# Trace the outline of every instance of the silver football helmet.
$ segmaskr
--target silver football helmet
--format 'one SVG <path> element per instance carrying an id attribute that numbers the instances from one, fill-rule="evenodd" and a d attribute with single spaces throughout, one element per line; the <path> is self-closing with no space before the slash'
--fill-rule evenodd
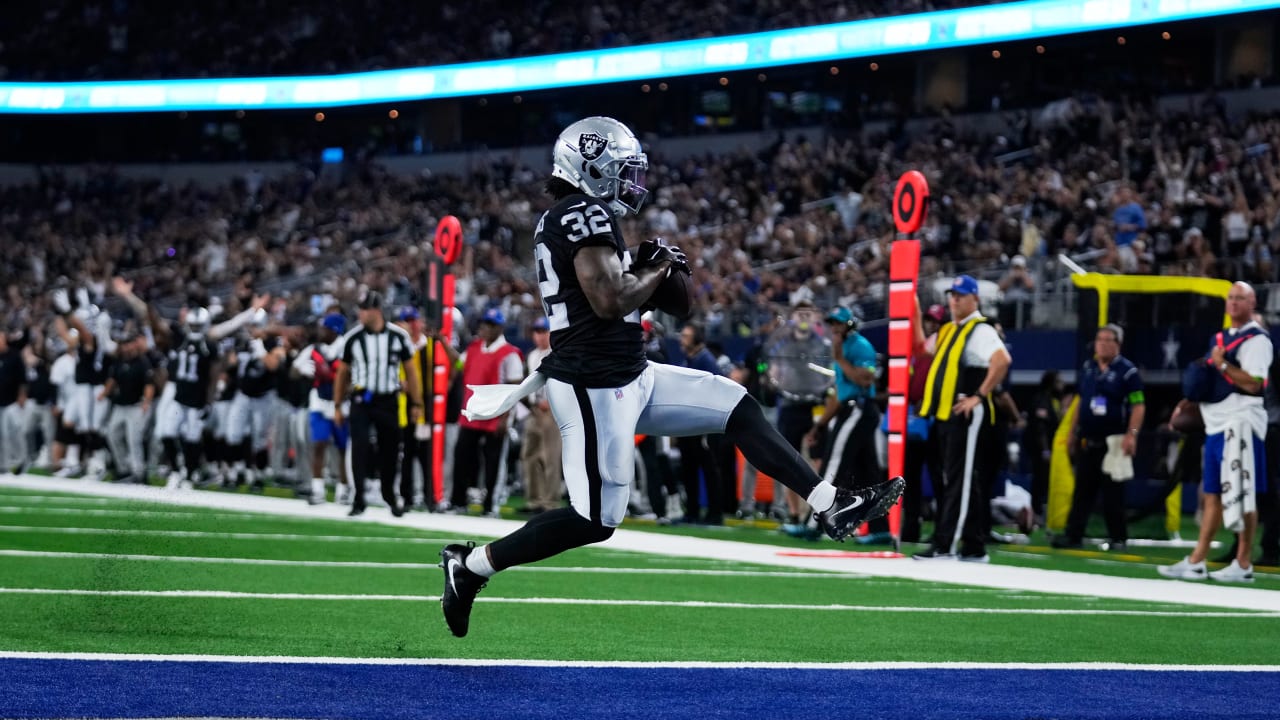
<path id="1" fill-rule="evenodd" d="M 204 337 L 209 327 L 211 318 L 208 310 L 202 307 L 196 307 L 188 309 L 185 319 L 185 323 L 189 337 Z"/>
<path id="2" fill-rule="evenodd" d="M 644 186 L 648 162 L 639 141 L 631 130 L 615 119 L 604 117 L 590 117 L 571 124 L 560 134 L 553 149 L 553 175 L 579 188 L 583 193 L 606 201 L 617 216 L 638 212 L 648 193 Z"/>

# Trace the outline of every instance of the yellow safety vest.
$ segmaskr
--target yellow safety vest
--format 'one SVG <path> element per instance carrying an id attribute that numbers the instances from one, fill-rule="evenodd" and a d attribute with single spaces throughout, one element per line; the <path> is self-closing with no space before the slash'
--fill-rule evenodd
<path id="1" fill-rule="evenodd" d="M 432 338 L 428 337 L 424 346 L 416 351 L 412 357 L 412 361 L 417 369 L 420 383 L 422 387 L 424 407 L 418 425 L 430 424 L 430 418 L 429 414 L 432 402 L 431 390 L 433 377 L 433 365 L 425 361 L 434 350 L 434 343 Z M 408 406 L 409 396 L 407 392 L 401 392 L 399 396 L 399 427 L 404 428 L 408 427 Z M 402 364 L 399 370 L 399 376 L 402 386 L 408 380 Z"/>
<path id="2" fill-rule="evenodd" d="M 982 371 L 985 378 L 986 368 L 961 368 L 961 359 L 969 338 L 976 327 L 990 321 L 984 317 L 980 317 L 959 326 L 952 322 L 945 323 L 938 331 L 935 356 L 928 372 L 924 394 L 919 412 L 919 416 L 943 421 L 949 420 L 958 390 L 962 390 L 969 394 L 976 392 L 978 386 L 959 388 L 965 370 Z M 982 399 L 988 405 L 988 423 L 994 423 L 994 407 L 990 395 Z"/>

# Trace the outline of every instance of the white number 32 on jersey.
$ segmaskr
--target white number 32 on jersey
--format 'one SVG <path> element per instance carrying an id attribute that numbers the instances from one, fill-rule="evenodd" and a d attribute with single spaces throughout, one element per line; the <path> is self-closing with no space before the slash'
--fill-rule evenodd
<path id="1" fill-rule="evenodd" d="M 599 205 L 591 204 L 586 207 L 584 212 L 574 211 L 565 213 L 561 219 L 562 223 L 567 229 L 567 239 L 572 242 L 578 242 L 592 235 L 605 234 L 610 234 L 612 230 L 608 215 L 603 207 Z"/>

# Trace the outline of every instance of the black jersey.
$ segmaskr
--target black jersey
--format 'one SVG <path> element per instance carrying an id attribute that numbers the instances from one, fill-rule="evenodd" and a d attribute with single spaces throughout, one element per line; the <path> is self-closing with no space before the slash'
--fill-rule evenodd
<path id="1" fill-rule="evenodd" d="M 267 369 L 263 358 L 255 358 L 252 351 L 252 341 L 237 347 L 237 374 L 239 391 L 249 397 L 262 397 L 275 388 L 276 382 L 275 373 Z M 280 344 L 279 337 L 268 337 L 262 340 L 268 353 Z"/>
<path id="2" fill-rule="evenodd" d="M 82 344 L 77 351 L 77 361 L 74 379 L 76 384 L 103 385 L 109 375 L 111 358 L 103 352 L 101 343 L 95 341 L 93 350 L 86 350 Z"/>
<path id="3" fill-rule="evenodd" d="M 563 199 L 541 217 L 535 232 L 535 262 L 544 308 L 550 323 L 552 352 L 542 362 L 538 370 L 555 379 L 586 387 L 617 387 L 630 383 L 647 365 L 638 309 L 622 319 L 604 319 L 595 314 L 577 279 L 573 258 L 579 249 L 592 245 L 603 245 L 615 249 L 624 271 L 629 268 L 631 260 L 613 214 L 604 202 L 584 195 L 574 195 Z"/>
<path id="4" fill-rule="evenodd" d="M 308 406 L 310 393 L 313 383 L 313 378 L 304 376 L 293 377 L 290 371 L 299 354 L 299 350 L 290 347 L 276 374 L 276 385 L 277 395 L 295 408 L 304 408 Z"/>
<path id="5" fill-rule="evenodd" d="M 212 343 L 203 337 L 188 337 L 168 354 L 168 381 L 175 384 L 175 400 L 186 407 L 203 408 L 207 406 L 212 369 L 216 355 L 216 351 Z"/>
<path id="6" fill-rule="evenodd" d="M 48 405 L 54 401 L 56 391 L 50 380 L 50 361 L 42 357 L 38 359 L 36 366 L 32 368 L 27 368 L 26 377 L 28 398 L 39 405 Z"/>
<path id="7" fill-rule="evenodd" d="M 22 386 L 27 383 L 27 374 L 24 361 L 19 350 L 11 348 L 5 352 L 0 354 L 0 407 L 6 407 L 16 402 L 20 394 Z"/>
<path id="8" fill-rule="evenodd" d="M 220 382 L 216 400 L 220 402 L 228 402 L 232 400 L 237 391 L 239 383 L 239 354 L 237 348 L 237 342 L 235 338 L 223 338 L 218 345 L 218 357 L 225 359 L 223 378 Z"/>

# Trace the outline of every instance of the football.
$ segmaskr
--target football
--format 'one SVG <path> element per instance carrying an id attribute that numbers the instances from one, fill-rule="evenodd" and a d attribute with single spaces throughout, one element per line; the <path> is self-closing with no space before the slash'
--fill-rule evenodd
<path id="1" fill-rule="evenodd" d="M 673 268 L 668 273 L 666 277 L 653 292 L 647 304 L 680 320 L 687 318 L 690 314 L 693 302 L 693 287 L 689 275 Z"/>

